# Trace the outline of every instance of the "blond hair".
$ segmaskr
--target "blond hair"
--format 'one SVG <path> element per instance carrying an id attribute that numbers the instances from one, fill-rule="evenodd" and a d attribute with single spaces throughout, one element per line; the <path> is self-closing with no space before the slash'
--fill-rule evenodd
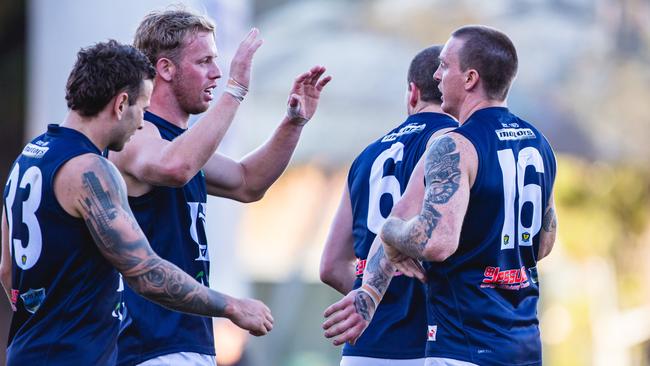
<path id="1" fill-rule="evenodd" d="M 214 33 L 215 25 L 211 20 L 204 16 L 196 14 L 184 8 L 178 8 L 161 11 L 155 11 L 150 13 L 143 19 L 135 33 L 134 42 L 134 46 L 144 53 L 149 59 L 154 66 L 160 58 L 168 58 L 174 62 L 178 62 L 187 37 L 195 34 L 199 32 L 207 32 Z"/>

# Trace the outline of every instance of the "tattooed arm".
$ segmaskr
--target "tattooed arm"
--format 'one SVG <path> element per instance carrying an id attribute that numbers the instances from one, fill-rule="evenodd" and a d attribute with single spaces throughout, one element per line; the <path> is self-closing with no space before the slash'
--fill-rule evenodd
<path id="1" fill-rule="evenodd" d="M 63 166 L 54 181 L 56 198 L 69 213 L 84 220 L 100 252 L 122 275 L 131 288 L 143 297 L 173 310 L 205 316 L 227 317 L 239 326 L 256 335 L 266 334 L 272 327 L 273 320 L 267 307 L 259 301 L 245 299 L 241 300 L 213 291 L 197 282 L 193 278 L 171 263 L 159 257 L 151 248 L 146 238 L 138 225 L 128 205 L 125 184 L 114 165 L 107 160 L 97 155 L 88 154 L 73 159 Z"/>
<path id="2" fill-rule="evenodd" d="M 478 166 L 477 154 L 472 144 L 464 137 L 455 133 L 450 133 L 436 139 L 425 153 L 425 180 L 426 186 L 420 213 L 409 219 L 408 215 L 392 214 L 383 226 L 381 234 L 387 256 L 393 261 L 399 253 L 418 260 L 443 261 L 457 250 L 463 220 L 468 205 L 470 188 L 473 183 Z"/>
<path id="3" fill-rule="evenodd" d="M 540 232 L 540 242 L 538 256 L 538 261 L 550 254 L 555 242 L 557 231 L 557 217 L 555 212 L 554 197 L 553 191 L 551 193 L 548 206 L 543 217 L 542 229 Z"/>
<path id="4" fill-rule="evenodd" d="M 386 257 L 380 236 L 376 236 L 369 251 L 363 277 L 362 287 L 350 292 L 342 299 L 326 309 L 324 315 L 327 319 L 323 324 L 325 338 L 333 338 L 332 343 L 338 345 L 348 342 L 353 345 L 366 329 L 373 317 L 377 306 L 383 297 L 395 272 L 396 266 Z M 403 197 L 393 208 L 391 212 L 399 212 L 404 215 L 412 216 L 418 213 L 420 209 L 424 188 L 423 181 L 423 158 L 415 167 Z M 425 275 L 419 263 L 408 258 L 411 264 L 410 268 L 399 268 L 405 274 L 424 281 Z"/>
<path id="5" fill-rule="evenodd" d="M 355 281 L 354 264 L 355 256 L 353 247 L 354 241 L 352 231 L 352 210 L 348 187 L 344 187 L 340 203 L 331 226 L 323 251 L 320 264 L 320 278 L 322 282 L 330 286 L 344 295 L 351 291 Z"/>

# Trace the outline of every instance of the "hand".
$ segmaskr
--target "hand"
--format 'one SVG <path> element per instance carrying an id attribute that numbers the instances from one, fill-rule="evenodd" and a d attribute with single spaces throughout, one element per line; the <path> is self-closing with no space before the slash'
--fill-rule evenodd
<path id="1" fill-rule="evenodd" d="M 251 30 L 240 44 L 231 62 L 230 69 L 230 77 L 248 89 L 250 82 L 250 77 L 252 61 L 254 54 L 263 42 L 261 39 L 256 39 L 259 34 L 259 30 L 255 28 L 251 29 Z"/>
<path id="2" fill-rule="evenodd" d="M 252 335 L 257 336 L 261 336 L 265 335 L 272 330 L 274 320 L 268 307 L 260 301 L 251 299 L 233 299 L 233 302 L 230 304 L 230 308 L 226 315 L 232 322 L 241 328 L 247 330 Z"/>
<path id="3" fill-rule="evenodd" d="M 334 338 L 332 344 L 337 346 L 347 342 L 353 345 L 363 332 L 368 326 L 375 311 L 375 306 L 373 301 L 368 294 L 357 289 L 350 292 L 342 299 L 325 310 L 324 315 L 327 319 L 323 324 L 324 334 L 326 338 Z"/>
<path id="4" fill-rule="evenodd" d="M 331 76 L 327 76 L 321 79 L 321 77 L 326 70 L 324 66 L 314 66 L 311 70 L 298 76 L 295 80 L 289 96 L 287 111 L 287 118 L 291 120 L 294 124 L 302 125 L 306 124 L 314 114 L 317 108 L 321 91 L 327 84 L 331 80 Z"/>
<path id="5" fill-rule="evenodd" d="M 426 283 L 427 279 L 426 272 L 418 260 L 410 257 L 400 252 L 394 247 L 386 243 L 382 242 L 386 258 L 395 266 L 396 270 L 400 271 L 404 275 L 412 278 L 416 278 L 423 283 Z"/>

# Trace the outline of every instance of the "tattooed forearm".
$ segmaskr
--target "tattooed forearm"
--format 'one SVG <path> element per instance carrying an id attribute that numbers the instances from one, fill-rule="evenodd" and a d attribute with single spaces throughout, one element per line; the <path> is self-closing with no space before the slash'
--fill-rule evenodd
<path id="1" fill-rule="evenodd" d="M 441 213 L 433 205 L 447 204 L 458 190 L 460 183 L 460 157 L 453 139 L 447 136 L 442 136 L 434 141 L 426 153 L 425 178 L 426 187 L 423 205 L 420 214 L 408 221 L 403 220 L 393 217 L 387 220 L 382 230 L 382 238 L 388 244 L 394 247 L 401 252 L 413 258 L 420 260 L 424 259 L 423 253 L 429 240 L 442 217 Z"/>
<path id="2" fill-rule="evenodd" d="M 543 222 L 542 226 L 544 230 L 544 231 L 549 232 L 555 231 L 557 227 L 557 218 L 555 214 L 555 211 L 553 207 L 552 207 L 548 209 L 543 218 Z"/>
<path id="3" fill-rule="evenodd" d="M 203 286 L 177 267 L 159 257 L 154 253 L 132 214 L 126 203 L 126 195 L 122 186 L 112 174 L 120 174 L 113 168 L 100 161 L 82 174 L 82 190 L 80 194 L 80 205 L 87 226 L 100 251 L 123 275 L 128 284 L 138 293 L 148 299 L 173 310 L 208 316 L 224 316 L 227 301 L 226 297 Z"/>
<path id="4" fill-rule="evenodd" d="M 378 250 L 372 254 L 367 263 L 364 271 L 363 282 L 368 284 L 378 290 L 383 296 L 392 278 L 392 274 L 395 270 L 395 268 L 392 264 L 386 257 L 384 253 L 383 245 L 379 245 Z"/>
<path id="5" fill-rule="evenodd" d="M 370 309 L 368 308 L 372 305 L 369 305 L 372 301 L 368 295 L 362 291 L 358 291 L 355 296 L 354 303 L 355 309 L 358 314 L 361 315 L 364 320 L 368 322 L 371 320 Z"/>
<path id="6" fill-rule="evenodd" d="M 205 316 L 223 316 L 227 302 L 225 296 L 209 290 L 174 265 L 156 256 L 155 256 L 146 260 L 142 267 L 142 272 L 129 276 L 125 276 L 125 280 L 133 290 L 150 300 L 173 310 Z"/>

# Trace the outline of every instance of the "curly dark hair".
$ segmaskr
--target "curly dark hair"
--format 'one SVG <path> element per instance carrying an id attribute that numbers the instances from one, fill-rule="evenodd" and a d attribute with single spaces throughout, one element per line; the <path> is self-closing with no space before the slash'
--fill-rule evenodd
<path id="1" fill-rule="evenodd" d="M 407 82 L 413 82 L 420 90 L 420 97 L 422 101 L 438 104 L 442 103 L 442 95 L 438 87 L 438 82 L 434 80 L 433 75 L 437 69 L 440 63 L 439 57 L 442 49 L 442 45 L 434 45 L 420 51 L 412 60 L 408 71 Z"/>
<path id="2" fill-rule="evenodd" d="M 109 102 L 118 93 L 124 91 L 128 94 L 128 105 L 133 105 L 139 97 L 140 89 L 143 80 L 153 79 L 155 75 L 155 70 L 146 56 L 133 46 L 121 44 L 114 40 L 109 40 L 80 50 L 77 55 L 77 59 L 66 84 L 66 99 L 68 107 L 86 117 L 96 116 Z"/>

